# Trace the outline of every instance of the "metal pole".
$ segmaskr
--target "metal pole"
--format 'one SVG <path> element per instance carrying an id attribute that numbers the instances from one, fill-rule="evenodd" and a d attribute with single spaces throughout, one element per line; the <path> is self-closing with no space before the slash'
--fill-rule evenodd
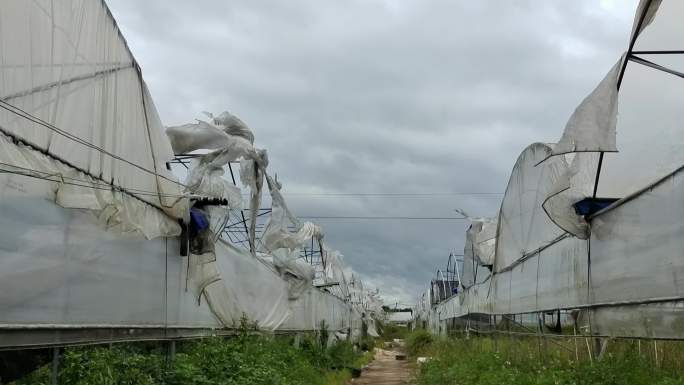
<path id="1" fill-rule="evenodd" d="M 51 385 L 58 385 L 58 376 L 59 368 L 60 354 L 59 347 L 54 347 L 52 351 L 53 355 L 52 359 L 51 372 Z"/>
<path id="2" fill-rule="evenodd" d="M 456 268 L 456 272 L 459 284 L 458 286 L 464 287 L 463 286 L 463 284 L 461 280 L 459 267 L 458 266 L 458 261 L 454 261 L 456 262 L 454 264 Z"/>
<path id="3" fill-rule="evenodd" d="M 172 364 L 175 358 L 176 348 L 176 342 L 175 340 L 171 340 L 169 346 L 169 362 Z"/>
<path id="4" fill-rule="evenodd" d="M 629 58 L 632 54 L 635 43 L 640 31 L 644 21 L 647 12 L 650 7 L 652 0 L 648 0 L 648 1 L 643 10 L 641 15 L 639 15 L 639 19 L 635 31 L 634 36 L 631 37 L 628 48 L 627 52 L 623 61 L 621 67 L 618 77 L 617 86 L 617 90 L 620 90 L 621 85 Z M 596 198 L 601 169 L 604 155 L 604 152 L 600 152 L 592 198 Z"/>
<path id="5" fill-rule="evenodd" d="M 597 194 L 599 180 L 604 156 L 604 151 L 600 152 L 597 168 L 592 198 L 596 198 Z"/>
<path id="6" fill-rule="evenodd" d="M 243 211 L 241 207 L 240 212 L 242 218 L 242 222 L 244 225 L 244 229 L 247 236 L 249 236 L 249 232 L 247 227 L 246 220 L 246 219 Z M 231 176 L 232 182 L 233 182 L 235 186 L 237 186 L 232 167 L 230 162 L 228 162 L 228 165 Z M 250 246 L 251 248 L 251 243 Z"/>
<path id="7" fill-rule="evenodd" d="M 496 331 L 497 331 L 496 315 L 494 315 L 493 318 L 493 328 L 495 332 L 494 334 L 493 332 L 493 339 L 495 352 L 498 353 L 497 335 Z"/>
<path id="8" fill-rule="evenodd" d="M 573 339 L 574 343 L 575 351 L 576 362 L 579 363 L 579 359 L 578 346 L 576 335 L 577 335 L 577 329 L 576 322 L 573 326 Z"/>
<path id="9" fill-rule="evenodd" d="M 541 338 L 542 332 L 542 321 L 541 314 L 537 313 L 537 325 L 538 345 L 538 350 L 540 362 L 544 363 L 544 359 L 542 349 L 542 336 Z"/>

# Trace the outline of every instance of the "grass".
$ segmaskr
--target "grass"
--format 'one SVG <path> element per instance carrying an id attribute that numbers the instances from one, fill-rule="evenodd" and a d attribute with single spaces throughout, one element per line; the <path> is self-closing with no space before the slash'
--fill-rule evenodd
<path id="1" fill-rule="evenodd" d="M 304 338 L 296 347 L 293 337 L 254 336 L 247 334 L 228 339 L 215 337 L 191 342 L 178 343 L 176 356 L 172 362 L 167 362 L 166 352 L 160 344 L 118 344 L 111 347 L 98 346 L 66 348 L 64 353 L 59 374 L 59 383 L 63 385 L 117 385 L 122 384 L 139 385 L 185 385 L 192 384 L 259 385 L 341 385 L 347 383 L 351 377 L 351 369 L 360 367 L 373 356 L 356 349 L 350 342 L 340 342 L 328 348 L 321 346 L 319 337 Z M 23 378 L 12 385 L 49 385 L 49 364 Z"/>
<path id="2" fill-rule="evenodd" d="M 434 337 L 427 330 L 423 329 L 417 329 L 411 333 L 407 336 L 405 341 L 406 351 L 409 355 L 409 356 L 416 357 L 427 350 L 431 347 L 434 341 Z"/>
<path id="3" fill-rule="evenodd" d="M 399 326 L 389 323 L 385 324 L 380 324 L 378 329 L 381 330 L 381 340 L 385 342 L 390 342 L 396 339 L 404 339 L 408 336 L 408 331 L 407 327 L 403 326 Z"/>
<path id="4" fill-rule="evenodd" d="M 610 340 L 605 354 L 601 360 L 590 358 L 585 339 L 578 339 L 578 344 L 574 345 L 574 339 L 547 341 L 531 338 L 500 337 L 496 338 L 472 336 L 468 339 L 456 337 L 427 340 L 424 331 L 415 331 L 407 338 L 407 349 L 412 357 L 428 356 L 433 359 L 421 365 L 417 373 L 417 385 L 427 385 L 466 384 L 470 385 L 509 384 L 597 385 L 640 384 L 671 385 L 684 384 L 684 346 L 682 342 L 644 341 Z M 658 349 L 658 362 L 654 359 Z"/>

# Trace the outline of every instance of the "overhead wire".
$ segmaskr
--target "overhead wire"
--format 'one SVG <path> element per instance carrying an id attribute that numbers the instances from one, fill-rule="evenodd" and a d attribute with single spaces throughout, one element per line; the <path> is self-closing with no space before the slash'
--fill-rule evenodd
<path id="1" fill-rule="evenodd" d="M 132 188 L 124 188 L 110 184 L 105 184 L 69 177 L 59 174 L 54 174 L 0 162 L 3 165 L 20 169 L 27 172 L 19 172 L 8 170 L 0 170 L 0 172 L 7 173 L 7 172 L 81 187 L 105 190 L 118 190 L 132 194 L 180 198 L 188 195 L 169 194 Z M 0 108 L 51 130 L 73 141 L 100 152 L 143 171 L 184 187 L 185 185 L 129 160 L 108 151 L 67 132 L 43 120 L 4 100 L 0 100 Z M 405 197 L 475 195 L 487 196 L 497 196 L 503 194 L 496 192 L 440 192 L 418 193 L 313 193 L 296 192 L 284 194 L 288 196 L 344 197 Z M 359 220 L 464 220 L 464 217 L 422 217 L 400 216 L 299 216 L 303 219 L 324 219 Z"/>
<path id="2" fill-rule="evenodd" d="M 340 219 L 363 220 L 466 220 L 466 217 L 421 217 L 399 216 L 298 216 L 298 218 L 305 219 Z"/>
<path id="3" fill-rule="evenodd" d="M 288 196 L 305 196 L 328 197 L 344 197 L 349 196 L 372 197 L 419 197 L 424 196 L 428 197 L 433 196 L 446 196 L 471 195 L 475 196 L 479 195 L 488 196 L 499 196 L 505 193 L 493 192 L 456 192 L 434 193 L 301 193 L 297 192 L 293 193 L 288 193 L 284 192 L 283 195 Z"/>
<path id="4" fill-rule="evenodd" d="M 188 188 L 188 186 L 176 180 L 167 177 L 145 167 L 110 152 L 100 147 L 86 141 L 59 128 L 39 118 L 4 100 L 0 99 L 0 107 L 23 118 L 52 130 L 65 137 L 85 146 L 96 150 L 115 159 L 119 160 L 152 175 L 156 176 L 185 188 Z M 177 198 L 187 197 L 188 195 L 171 194 L 138 189 L 118 186 L 112 183 L 105 183 L 100 186 L 107 186 L 107 190 L 115 186 L 117 190 L 135 195 L 144 195 Z M 28 142 L 22 138 L 15 138 L 40 151 L 48 151 Z M 14 135 L 4 130 L 0 131 L 14 138 Z M 94 183 L 96 182 L 82 181 L 86 183 Z M 40 172 L 37 170 L 30 170 L 33 172 Z M 12 167 L 20 167 L 13 165 L 8 165 Z"/>
<path id="5" fill-rule="evenodd" d="M 44 180 L 82 187 L 103 190 L 115 190 L 123 192 L 134 192 L 138 195 L 144 195 L 170 197 L 183 198 L 189 195 L 156 193 L 156 192 L 138 189 L 124 188 L 115 185 L 93 182 L 77 178 L 68 177 L 58 173 L 52 173 L 23 167 L 2 162 L 0 162 L 0 166 L 5 166 L 15 168 L 22 171 L 9 170 L 5 169 L 0 169 L 0 173 L 4 173 L 20 175 Z"/>
<path id="6" fill-rule="evenodd" d="M 89 181 L 78 178 L 69 177 L 58 173 L 52 173 L 10 164 L 4 162 L 0 162 L 0 166 L 10 167 L 18 170 L 0 169 L 0 173 L 7 173 L 20 175 L 80 187 L 89 188 L 108 191 L 115 190 L 123 192 L 134 193 L 138 195 L 159 196 L 156 192 L 140 189 L 129 188 L 125 189 L 114 185 Z M 358 220 L 464 220 L 468 218 L 464 217 L 448 217 L 426 216 L 328 216 L 306 215 L 297 217 L 301 219 L 323 219 Z M 189 197 L 189 195 L 177 194 L 168 194 L 162 193 L 161 196 L 171 198 L 178 198 Z"/>

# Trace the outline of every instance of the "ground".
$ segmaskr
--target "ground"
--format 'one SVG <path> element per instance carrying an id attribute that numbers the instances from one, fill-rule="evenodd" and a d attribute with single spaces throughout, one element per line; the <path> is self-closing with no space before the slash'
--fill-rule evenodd
<path id="1" fill-rule="evenodd" d="M 362 373 L 361 377 L 353 380 L 351 385 L 398 385 L 409 384 L 412 377 L 412 372 L 409 364 L 407 360 L 398 360 L 394 357 L 399 354 L 405 354 L 398 351 L 390 350 L 376 349 L 375 358 Z"/>

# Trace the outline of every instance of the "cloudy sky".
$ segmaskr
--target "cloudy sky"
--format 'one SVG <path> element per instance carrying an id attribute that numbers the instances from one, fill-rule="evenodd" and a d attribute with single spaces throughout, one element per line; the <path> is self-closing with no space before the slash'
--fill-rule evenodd
<path id="1" fill-rule="evenodd" d="M 585 95 L 592 90 L 625 49 L 637 0 L 532 1 L 386 0 L 304 1 L 206 0 L 171 2 L 167 0 L 108 0 L 109 5 L 140 64 L 162 118 L 167 126 L 189 122 L 205 111 L 230 111 L 243 119 L 255 132 L 257 146 L 268 149 L 272 171 L 277 173 L 294 213 L 303 216 L 367 216 L 456 217 L 455 207 L 477 216 L 495 215 L 516 157 L 530 142 L 556 142 L 569 115 Z M 449 253 L 462 251 L 466 222 L 454 220 L 320 220 L 329 243 L 343 252 L 347 260 L 368 281 L 380 288 L 387 302 L 409 303 L 424 289 L 438 267 L 444 267 Z M 437 194 L 429 196 L 314 196 L 301 193 L 384 194 L 388 193 Z"/>

